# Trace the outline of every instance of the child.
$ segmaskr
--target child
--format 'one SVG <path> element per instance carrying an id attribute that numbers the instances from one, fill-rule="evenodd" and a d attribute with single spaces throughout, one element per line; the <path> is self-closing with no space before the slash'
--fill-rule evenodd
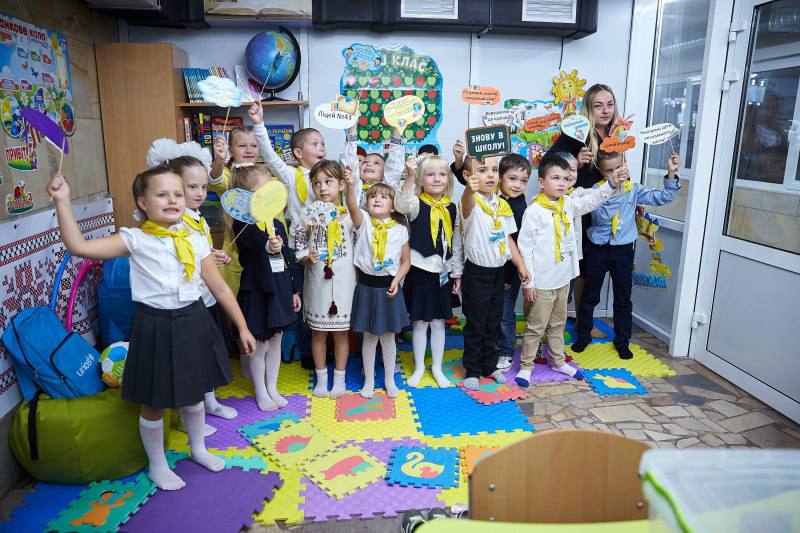
<path id="1" fill-rule="evenodd" d="M 500 180 L 500 197 L 508 203 L 512 210 L 517 228 L 521 227 L 523 214 L 528 205 L 524 194 L 529 180 L 531 165 L 525 157 L 513 153 L 505 156 L 500 160 L 499 168 Z M 499 354 L 497 368 L 503 370 L 508 369 L 512 364 L 514 348 L 516 337 L 516 318 L 515 307 L 521 284 L 514 265 L 510 261 L 505 264 L 505 272 L 503 306 L 500 333 L 497 345 Z M 517 244 L 518 231 L 510 235 L 511 239 Z"/>
<path id="2" fill-rule="evenodd" d="M 278 393 L 277 384 L 281 360 L 281 343 L 283 331 L 294 323 L 301 305 L 299 286 L 295 286 L 286 263 L 291 260 L 284 244 L 288 239 L 284 224 L 276 219 L 273 223 L 275 236 L 270 238 L 265 223 L 245 224 L 239 221 L 233 221 L 233 232 L 238 236 L 236 242 L 242 267 L 241 283 L 237 298 L 249 328 L 257 340 L 255 353 L 250 360 L 250 372 L 254 383 L 257 405 L 261 411 L 269 411 L 287 406 L 288 401 Z M 263 164 L 236 167 L 232 174 L 232 187 L 256 192 L 273 178 Z"/>
<path id="3" fill-rule="evenodd" d="M 628 345 L 631 336 L 632 320 L 632 307 L 631 296 L 634 255 L 634 243 L 638 236 L 635 218 L 636 205 L 663 205 L 671 203 L 680 186 L 676 172 L 680 165 L 680 156 L 673 152 L 668 161 L 668 172 L 664 179 L 664 190 L 648 188 L 641 184 L 628 181 L 629 173 L 622 154 L 601 152 L 597 156 L 597 167 L 608 182 L 616 176 L 621 182 L 621 190 L 604 205 L 592 213 L 592 224 L 588 229 L 585 250 L 585 282 L 577 315 L 577 340 L 571 347 L 576 352 L 583 352 L 590 342 L 594 308 L 599 301 L 601 289 L 606 272 L 610 273 L 614 294 L 614 344 L 620 359 L 631 359 L 633 355 Z M 595 187 L 602 185 L 602 180 Z"/>
<path id="4" fill-rule="evenodd" d="M 405 139 L 399 129 L 393 128 L 386 160 L 380 153 L 367 153 L 359 167 L 359 173 L 354 173 L 358 194 L 358 204 L 364 208 L 366 203 L 365 193 L 372 184 L 379 183 L 385 183 L 395 190 L 399 189 L 402 175 L 404 170 L 405 152 Z M 351 128 L 351 134 L 355 135 L 356 127 Z"/>
<path id="5" fill-rule="evenodd" d="M 367 211 L 361 210 L 356 201 L 358 194 L 355 182 L 348 168 L 345 173 L 347 184 L 347 206 L 356 236 L 353 262 L 357 270 L 357 282 L 353 298 L 351 324 L 354 331 L 363 333 L 362 355 L 364 368 L 365 380 L 360 395 L 370 399 L 374 394 L 375 356 L 378 341 L 380 340 L 384 366 L 385 386 L 387 397 L 394 398 L 398 396 L 398 390 L 394 380 L 396 354 L 395 335 L 409 322 L 404 299 L 398 296 L 401 284 L 410 268 L 410 249 L 408 243 L 408 231 L 405 225 L 405 218 L 394 210 L 394 189 L 383 183 L 377 183 L 369 187 L 366 193 Z"/>
<path id="6" fill-rule="evenodd" d="M 451 171 L 458 182 L 466 187 L 467 183 L 464 177 L 463 172 L 466 150 L 463 141 L 459 139 L 454 145 L 453 150 L 454 160 L 450 167 Z"/>
<path id="7" fill-rule="evenodd" d="M 209 174 L 210 176 L 208 188 L 220 196 L 230 188 L 231 178 L 231 167 L 236 164 L 248 163 L 255 163 L 259 156 L 259 146 L 252 127 L 236 128 L 232 129 L 228 134 L 226 147 L 225 137 L 221 136 L 214 140 L 213 151 L 214 156 Z M 220 269 L 223 278 L 236 295 L 238 291 L 241 268 L 238 259 L 238 252 L 235 247 L 229 246 L 234 236 L 231 231 L 230 227 L 226 227 L 222 249 L 228 251 L 231 260 Z"/>
<path id="8" fill-rule="evenodd" d="M 63 241 L 68 250 L 77 256 L 99 259 L 130 256 L 132 298 L 137 302 L 123 379 L 122 398 L 141 405 L 140 434 L 149 462 L 148 477 L 162 490 L 178 490 L 186 484 L 169 468 L 164 451 L 163 409 L 179 407 L 188 434 L 192 460 L 216 473 L 224 468 L 224 460 L 211 454 L 205 449 L 203 394 L 229 382 L 231 378 L 228 355 L 219 332 L 201 300 L 199 284 L 202 279 L 238 329 L 242 347 L 248 355 L 256 345 L 232 293 L 220 276 L 206 239 L 189 231 L 181 222 L 185 207 L 184 188 L 180 177 L 162 166 L 150 169 L 136 176 L 132 186 L 136 204 L 146 217 L 140 228 L 123 228 L 114 236 L 85 240 L 72 212 L 70 189 L 63 176 L 55 175 L 46 189 L 54 200 Z"/>
<path id="9" fill-rule="evenodd" d="M 414 372 L 407 380 L 408 386 L 417 387 L 424 373 L 428 326 L 431 331 L 432 373 L 439 387 L 450 387 L 450 381 L 443 373 L 442 366 L 445 343 L 445 321 L 452 317 L 452 294 L 459 293 L 463 268 L 463 254 L 460 221 L 456 204 L 452 202 L 453 178 L 446 161 L 437 156 L 430 156 L 421 161 L 419 169 L 415 172 L 417 159 L 412 157 L 407 160 L 407 176 L 401 191 L 396 197 L 396 209 L 408 217 L 410 225 L 411 268 L 403 287 L 405 301 L 413 327 L 412 341 L 415 365 Z"/>
<path id="10" fill-rule="evenodd" d="M 477 391 L 480 376 L 489 376 L 499 383 L 506 382 L 503 372 L 497 369 L 497 353 L 496 346 L 502 313 L 504 265 L 510 259 L 517 268 L 522 282 L 526 284 L 530 276 L 515 244 L 508 236 L 518 230 L 510 206 L 494 192 L 498 182 L 498 157 L 487 157 L 480 161 L 467 157 L 464 162 L 463 172 L 469 186 L 461 198 L 462 215 L 464 220 L 464 249 L 465 263 L 462 281 L 463 312 L 465 316 L 463 364 L 466 371 L 465 388 Z"/>
<path id="11" fill-rule="evenodd" d="M 613 176 L 609 183 L 591 190 L 590 194 L 574 198 L 567 194 L 571 179 L 569 162 L 556 154 L 548 154 L 540 162 L 538 171 L 540 191 L 525 212 L 518 240 L 519 250 L 532 277 L 523 287 L 527 319 L 521 363 L 515 382 L 522 387 L 528 387 L 536 354 L 542 335 L 546 334 L 552 360 L 551 365 L 553 370 L 578 379 L 584 378 L 580 372 L 565 363 L 563 334 L 566 321 L 567 301 L 570 280 L 578 275 L 578 262 L 574 219 L 598 207 L 613 194 L 617 178 Z"/>
<path id="12" fill-rule="evenodd" d="M 432 156 L 438 156 L 439 154 L 438 148 L 432 144 L 426 144 L 419 147 L 417 151 L 417 158 L 422 159 Z"/>
<path id="13" fill-rule="evenodd" d="M 207 239 L 215 263 L 220 267 L 230 262 L 230 258 L 223 250 L 214 250 L 209 226 L 199 210 L 207 195 L 208 177 L 208 166 L 211 162 L 210 153 L 195 142 L 177 143 L 172 139 L 163 138 L 154 141 L 147 155 L 148 164 L 155 166 L 161 164 L 166 164 L 170 171 L 178 175 L 183 179 L 186 201 L 186 209 L 182 220 L 189 228 Z M 226 348 L 229 353 L 234 350 L 227 320 L 223 311 L 205 284 L 200 285 L 202 299 L 224 339 Z M 205 393 L 204 402 L 206 413 L 226 419 L 233 419 L 238 415 L 234 408 L 220 404 L 215 397 L 214 391 Z M 216 428 L 206 424 L 205 437 L 216 432 Z"/>
<path id="14" fill-rule="evenodd" d="M 335 359 L 334 381 L 330 397 L 337 398 L 345 393 L 345 372 L 349 348 L 348 331 L 350 327 L 351 309 L 356 282 L 353 256 L 352 221 L 345 208 L 341 206 L 340 196 L 345 186 L 344 168 L 336 161 L 322 160 L 313 166 L 310 173 L 313 192 L 318 200 L 328 204 L 336 216 L 324 224 L 307 225 L 303 218 L 298 221 L 299 227 L 295 235 L 297 261 L 305 266 L 303 297 L 306 321 L 312 331 L 311 345 L 317 379 L 313 394 L 319 397 L 327 397 L 326 341 L 328 332 L 332 333 L 334 341 Z"/>
<path id="15" fill-rule="evenodd" d="M 362 147 L 358 146 L 356 150 L 357 157 L 358 159 L 358 163 L 359 167 L 360 167 L 364 160 L 367 154 L 366 150 Z"/>

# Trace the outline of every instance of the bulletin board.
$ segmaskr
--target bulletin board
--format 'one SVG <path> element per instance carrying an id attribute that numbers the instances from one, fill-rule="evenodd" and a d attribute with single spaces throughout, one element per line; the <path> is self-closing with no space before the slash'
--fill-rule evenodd
<path id="1" fill-rule="evenodd" d="M 67 40 L 64 35 L 11 16 L 0 14 L 0 124 L 3 130 L 0 134 L 0 199 L 4 205 L 0 212 L 0 218 L 15 217 L 47 206 L 49 201 L 44 192 L 45 186 L 50 177 L 60 166 L 64 174 L 74 174 L 73 158 L 69 153 L 69 144 L 76 130 L 76 115 L 74 107 Z M 42 132 L 32 127 L 23 115 L 25 109 L 33 109 L 43 113 L 52 120 L 66 137 L 65 160 L 61 160 L 61 150 L 48 142 Z"/>

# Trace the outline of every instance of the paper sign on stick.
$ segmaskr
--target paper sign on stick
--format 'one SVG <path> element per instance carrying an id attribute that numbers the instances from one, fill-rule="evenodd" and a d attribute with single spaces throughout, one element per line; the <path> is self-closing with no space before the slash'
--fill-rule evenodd
<path id="1" fill-rule="evenodd" d="M 236 85 L 232 79 L 216 76 L 209 76 L 198 83 L 198 87 L 204 100 L 220 107 L 239 107 L 242 102 L 243 93 Z"/>
<path id="2" fill-rule="evenodd" d="M 412 95 L 407 95 L 386 104 L 383 108 L 384 118 L 389 125 L 396 127 L 402 131 L 410 124 L 417 121 L 424 116 L 425 110 L 425 106 L 423 102 L 419 97 Z"/>
<path id="3" fill-rule="evenodd" d="M 492 126 L 488 127 L 467 129 L 465 133 L 468 155 L 476 159 L 481 160 L 486 157 L 504 155 L 510 151 L 510 136 L 508 127 L 504 126 Z"/>
<path id="4" fill-rule="evenodd" d="M 253 193 L 243 189 L 236 188 L 227 190 L 221 197 L 220 201 L 222 208 L 234 219 L 247 224 L 253 224 L 257 222 L 250 212 L 250 205 Z"/>
<path id="5" fill-rule="evenodd" d="M 577 140 L 584 143 L 588 137 L 590 125 L 589 121 L 584 115 L 570 115 L 561 122 L 561 129 L 564 134 Z"/>
<path id="6" fill-rule="evenodd" d="M 20 114 L 30 126 L 38 131 L 57 148 L 65 153 L 69 153 L 69 145 L 66 139 L 66 136 L 58 124 L 45 114 L 33 108 L 21 108 Z"/>
<path id="7" fill-rule="evenodd" d="M 484 86 L 473 86 L 462 88 L 461 97 L 465 103 L 475 105 L 494 105 L 500 102 L 500 91 L 494 87 Z"/>
<path id="8" fill-rule="evenodd" d="M 347 129 L 357 122 L 357 115 L 336 109 L 336 102 L 331 103 L 324 103 L 317 106 L 314 112 L 314 117 L 318 123 L 327 128 L 334 129 Z"/>
<path id="9" fill-rule="evenodd" d="M 251 216 L 258 222 L 265 222 L 267 232 L 271 238 L 275 236 L 273 221 L 276 216 L 283 211 L 286 206 L 288 198 L 288 191 L 285 185 L 278 181 L 273 180 L 268 182 L 252 194 L 249 207 Z"/>
<path id="10" fill-rule="evenodd" d="M 619 116 L 615 119 L 610 135 L 600 144 L 600 149 L 607 152 L 611 152 L 622 153 L 634 147 L 636 139 L 630 132 L 633 125 L 632 115 L 626 118 Z"/>
<path id="11" fill-rule="evenodd" d="M 680 130 L 670 123 L 660 123 L 644 128 L 639 132 L 639 136 L 645 144 L 658 145 L 666 143 L 673 137 L 679 134 Z"/>

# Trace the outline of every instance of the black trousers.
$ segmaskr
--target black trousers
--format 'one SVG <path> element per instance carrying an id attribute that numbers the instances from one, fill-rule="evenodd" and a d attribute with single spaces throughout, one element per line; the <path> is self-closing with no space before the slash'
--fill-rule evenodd
<path id="1" fill-rule="evenodd" d="M 632 332 L 632 307 L 631 297 L 634 256 L 634 243 L 623 245 L 596 245 L 587 239 L 584 249 L 585 282 L 577 315 L 577 339 L 586 343 L 591 342 L 591 332 L 593 325 L 593 313 L 595 306 L 599 303 L 601 290 L 606 273 L 610 273 L 614 294 L 613 311 L 615 338 L 614 345 L 628 345 Z"/>
<path id="2" fill-rule="evenodd" d="M 466 261 L 462 278 L 462 309 L 467 321 L 463 332 L 464 340 L 463 365 L 466 371 L 466 377 L 475 377 L 488 376 L 497 369 L 497 359 L 496 344 L 499 336 L 503 305 L 504 267 L 482 267 Z"/>

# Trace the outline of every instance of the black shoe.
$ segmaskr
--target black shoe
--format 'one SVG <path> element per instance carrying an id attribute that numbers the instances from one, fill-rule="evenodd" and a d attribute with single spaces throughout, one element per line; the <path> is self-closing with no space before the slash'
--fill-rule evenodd
<path id="1" fill-rule="evenodd" d="M 425 518 L 420 511 L 416 510 L 410 510 L 405 513 L 401 525 L 401 533 L 410 533 L 426 522 Z"/>
<path id="2" fill-rule="evenodd" d="M 633 358 L 633 354 L 629 348 L 628 344 L 614 344 L 620 358 L 624 360 L 628 360 Z"/>
<path id="3" fill-rule="evenodd" d="M 446 518 L 448 518 L 447 512 L 442 508 L 435 507 L 437 508 L 433 508 L 429 511 L 428 520 L 429 521 Z"/>
<path id="4" fill-rule="evenodd" d="M 571 348 L 574 352 L 579 353 L 583 352 L 589 344 L 589 342 L 581 341 L 582 340 L 578 340 L 572 344 Z"/>

